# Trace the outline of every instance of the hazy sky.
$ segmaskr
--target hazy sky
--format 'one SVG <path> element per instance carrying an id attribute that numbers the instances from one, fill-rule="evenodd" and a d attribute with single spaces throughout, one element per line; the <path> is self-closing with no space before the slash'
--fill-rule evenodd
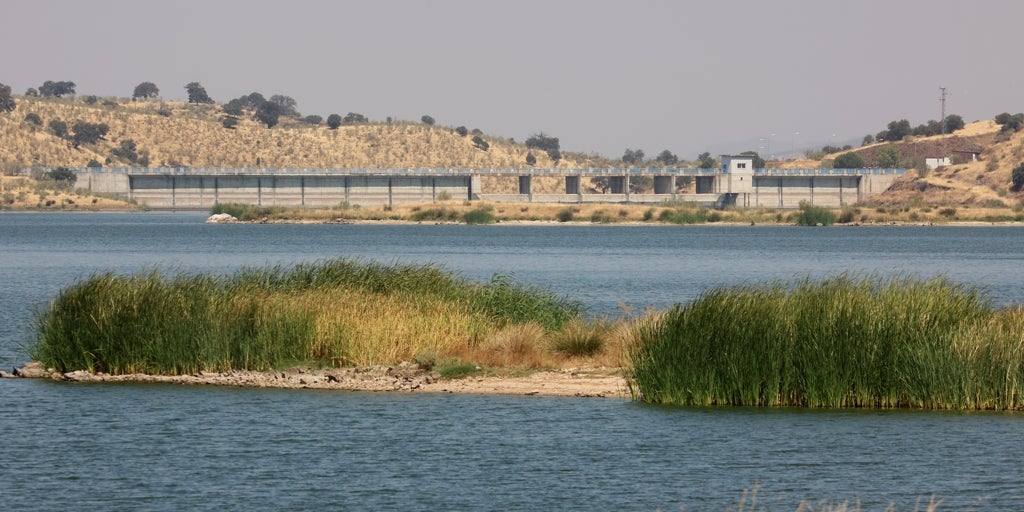
<path id="1" fill-rule="evenodd" d="M 620 157 L 626 147 L 643 149 L 649 158 L 666 148 L 689 160 L 705 150 L 720 154 L 755 149 L 766 155 L 834 143 L 854 143 L 885 128 L 889 121 L 906 117 L 914 126 L 940 117 L 939 87 L 948 88 L 947 112 L 961 115 L 967 122 L 1024 110 L 1024 68 L 1021 64 L 1020 24 L 1024 17 L 1024 2 L 1013 0 L 781 0 L 777 1 L 429 0 L 358 1 L 180 0 L 26 0 L 4 3 L 0 43 L 3 52 L 0 80 L 19 94 L 48 80 L 74 80 L 79 95 L 130 96 L 138 82 L 154 81 L 164 99 L 185 100 L 184 84 L 197 80 L 218 103 L 252 92 L 292 96 L 303 114 L 361 113 L 376 121 L 391 117 L 413 121 L 428 113 L 444 126 L 463 125 L 521 141 L 539 131 L 559 137 L 563 149 Z"/>

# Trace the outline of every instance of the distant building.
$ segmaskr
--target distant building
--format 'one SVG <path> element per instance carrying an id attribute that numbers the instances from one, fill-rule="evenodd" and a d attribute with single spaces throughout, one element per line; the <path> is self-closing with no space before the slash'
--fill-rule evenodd
<path id="1" fill-rule="evenodd" d="M 939 167 L 947 166 L 951 165 L 950 157 L 943 157 L 941 158 L 926 158 L 925 161 L 926 165 L 929 170 L 933 170 Z"/>
<path id="2" fill-rule="evenodd" d="M 753 193 L 753 189 L 754 160 L 752 156 L 745 156 L 721 155 L 723 176 L 725 183 L 720 183 L 720 193 L 739 193 L 746 194 Z"/>

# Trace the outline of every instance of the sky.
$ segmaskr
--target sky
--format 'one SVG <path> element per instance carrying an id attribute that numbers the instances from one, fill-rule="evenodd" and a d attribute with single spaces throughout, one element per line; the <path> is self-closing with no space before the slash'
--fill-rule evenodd
<path id="1" fill-rule="evenodd" d="M 776 0 L 632 0 L 377 0 L 373 1 L 263 0 L 31 0 L 6 3 L 0 26 L 0 80 L 19 94 L 48 80 L 76 82 L 78 95 L 130 97 L 138 83 L 154 82 L 165 100 L 186 100 L 185 84 L 197 80 L 217 103 L 254 92 L 292 96 L 303 115 L 358 112 L 374 120 L 436 118 L 438 125 L 478 128 L 488 134 L 522 141 L 537 132 L 560 138 L 562 150 L 621 157 L 626 148 L 643 150 L 650 159 L 666 149 L 689 161 L 704 151 L 721 154 L 753 150 L 770 157 L 831 145 L 859 144 L 864 135 L 882 131 L 891 120 L 908 119 L 913 126 L 941 117 L 940 87 L 947 88 L 946 113 L 960 115 L 968 122 L 1024 111 L 1024 66 L 1020 66 L 1020 20 L 1024 19 L 1024 2 L 1013 0 Z"/>

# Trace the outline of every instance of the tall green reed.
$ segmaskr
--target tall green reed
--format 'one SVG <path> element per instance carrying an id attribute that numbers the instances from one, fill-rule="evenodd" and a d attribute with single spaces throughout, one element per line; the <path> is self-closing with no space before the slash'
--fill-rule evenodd
<path id="1" fill-rule="evenodd" d="M 33 357 L 58 370 L 85 369 L 98 372 L 175 374 L 236 369 L 267 369 L 284 360 L 327 359 L 333 362 L 379 360 L 401 352 L 385 345 L 402 343 L 418 347 L 423 338 L 442 339 L 463 338 L 467 344 L 478 338 L 481 324 L 498 326 L 534 321 L 554 330 L 583 312 L 579 304 L 543 290 L 515 285 L 510 278 L 498 276 L 484 284 L 467 281 L 436 267 L 421 265 L 387 265 L 340 259 L 299 264 L 292 267 L 245 268 L 230 276 L 193 275 L 182 273 L 168 276 L 154 269 L 131 275 L 97 274 L 63 289 L 36 318 L 36 338 L 30 352 Z M 352 339 L 346 332 L 384 333 L 376 346 Z M 383 308 L 388 318 L 374 317 Z M 332 306 L 331 300 L 345 301 Z M 402 334 L 416 339 L 401 339 Z"/>
<path id="2" fill-rule="evenodd" d="M 712 289 L 689 304 L 676 307 L 641 334 L 641 342 L 630 352 L 630 389 L 635 398 L 656 403 L 833 407 L 905 407 L 975 409 L 1012 409 L 1021 407 L 1022 315 L 996 311 L 979 291 L 941 279 L 854 277 L 843 275 L 818 281 L 804 280 Z"/>

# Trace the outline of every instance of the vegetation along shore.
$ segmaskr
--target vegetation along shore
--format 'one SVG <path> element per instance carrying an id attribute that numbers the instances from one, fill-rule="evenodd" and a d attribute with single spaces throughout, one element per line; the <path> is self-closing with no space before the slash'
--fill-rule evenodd
<path id="1" fill-rule="evenodd" d="M 580 303 L 533 287 L 523 287 L 500 275 L 486 283 L 469 282 L 433 266 L 396 265 L 330 260 L 290 267 L 249 268 L 225 277 L 149 272 L 127 275 L 99 274 L 64 289 L 39 316 L 30 355 L 39 361 L 36 375 L 78 380 L 153 380 L 155 374 L 167 381 L 205 382 L 234 385 L 324 387 L 450 391 L 623 396 L 625 386 L 633 399 L 662 404 L 1006 410 L 1024 409 L 1024 309 L 994 307 L 980 291 L 938 279 L 856 277 L 850 276 L 709 290 L 693 302 L 662 311 L 615 319 L 587 317 Z M 544 387 L 559 379 L 576 382 L 560 393 Z M 349 385 L 360 372 L 375 385 Z M 480 386 L 458 384 L 454 379 L 468 379 Z M 250 372 L 263 372 L 264 380 L 255 380 Z"/>

